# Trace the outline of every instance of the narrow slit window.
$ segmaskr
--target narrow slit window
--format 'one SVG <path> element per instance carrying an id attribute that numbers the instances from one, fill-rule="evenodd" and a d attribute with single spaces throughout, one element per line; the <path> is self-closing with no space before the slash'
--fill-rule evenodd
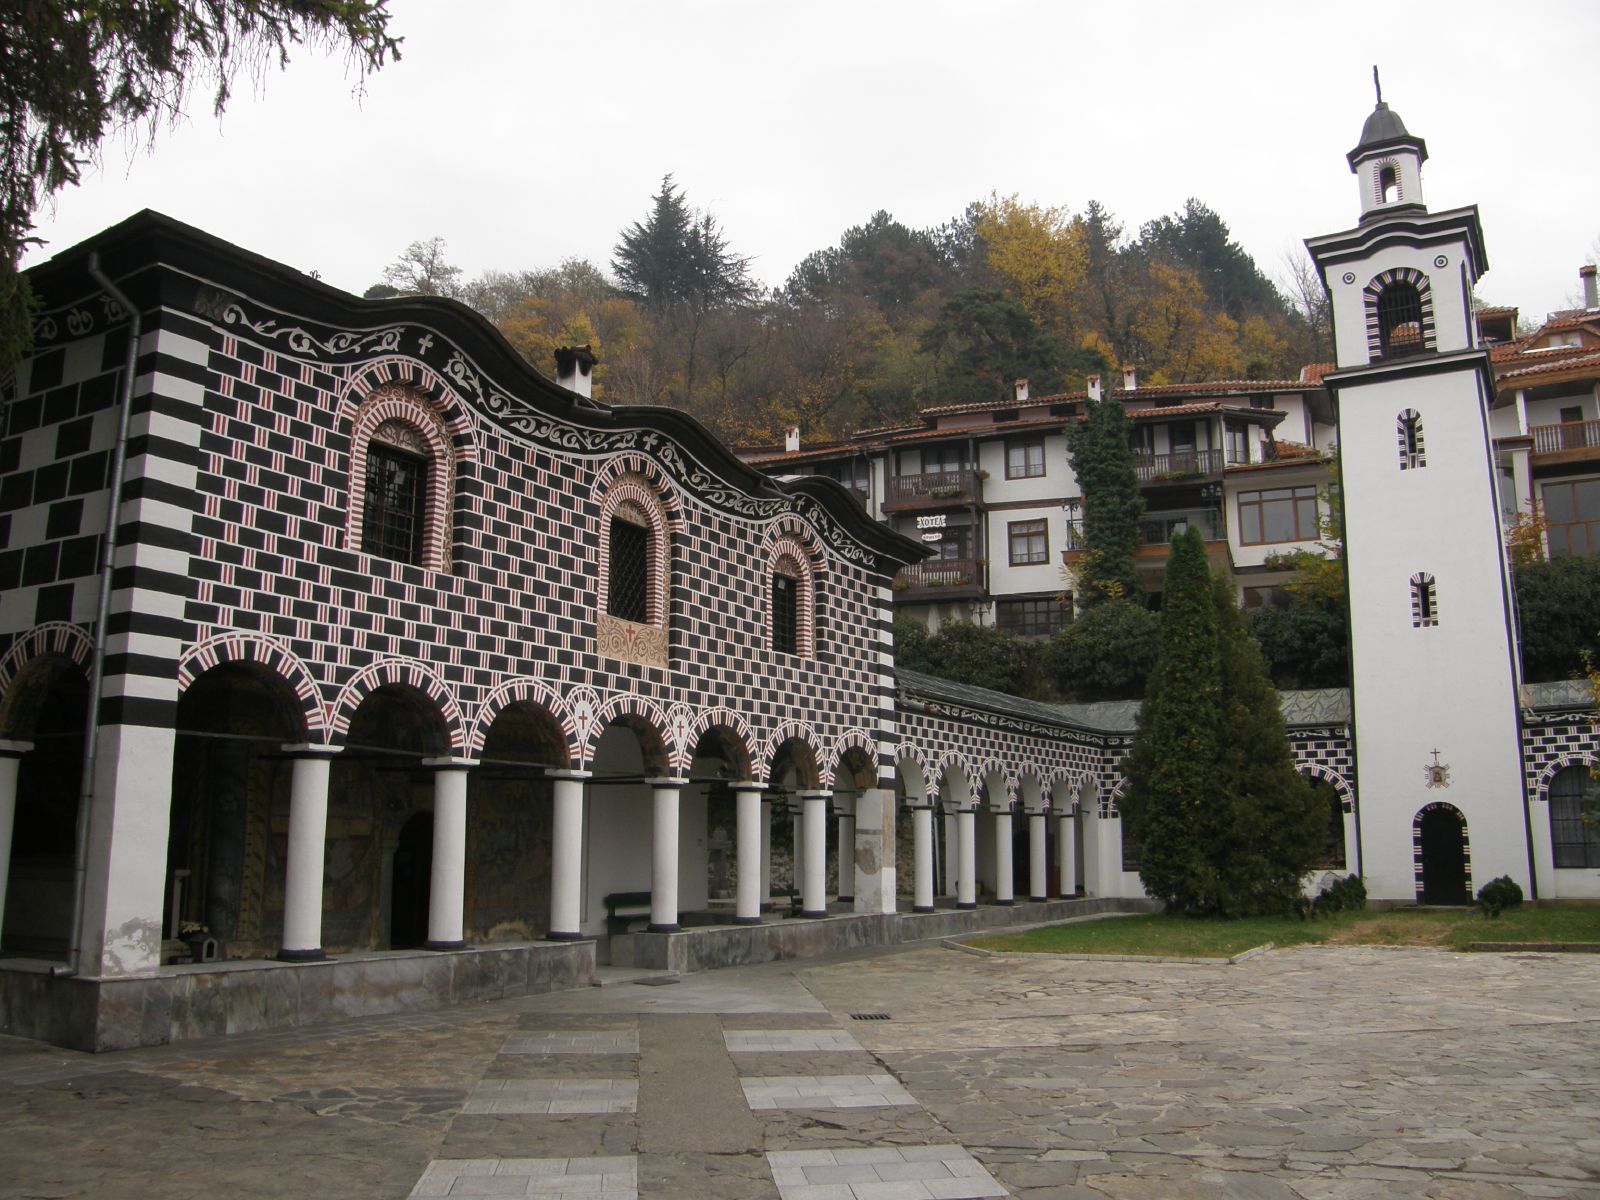
<path id="1" fill-rule="evenodd" d="M 1421 415 L 1415 409 L 1406 409 L 1397 415 L 1397 436 L 1401 470 L 1420 469 L 1426 465 Z"/>
<path id="2" fill-rule="evenodd" d="M 648 610 L 651 530 L 624 505 L 611 519 L 609 549 L 608 610 L 612 616 L 638 623 L 646 623 L 649 618 Z"/>
<path id="3" fill-rule="evenodd" d="M 1414 628 L 1436 627 L 1439 623 L 1437 589 L 1434 577 L 1426 572 L 1419 572 L 1411 578 L 1412 615 Z"/>
<path id="4" fill-rule="evenodd" d="M 799 581 L 794 577 L 781 571 L 774 573 L 772 580 L 772 638 L 774 651 L 795 656 L 799 651 L 798 624 L 798 605 Z"/>
<path id="5" fill-rule="evenodd" d="M 1385 204 L 1393 202 L 1400 198 L 1398 174 L 1396 168 L 1392 165 L 1383 165 L 1379 171 L 1378 178 L 1379 202 Z"/>

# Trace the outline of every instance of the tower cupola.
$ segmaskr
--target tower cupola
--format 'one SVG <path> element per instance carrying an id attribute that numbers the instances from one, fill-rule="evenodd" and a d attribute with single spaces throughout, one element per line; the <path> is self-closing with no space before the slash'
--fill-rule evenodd
<path id="1" fill-rule="evenodd" d="M 1425 142 L 1409 133 L 1399 115 L 1383 101 L 1375 66 L 1374 82 L 1377 93 L 1376 107 L 1365 122 L 1359 143 L 1346 155 L 1351 169 L 1357 176 L 1360 190 L 1362 222 L 1396 211 L 1425 211 L 1421 186 L 1421 165 L 1428 158 Z"/>

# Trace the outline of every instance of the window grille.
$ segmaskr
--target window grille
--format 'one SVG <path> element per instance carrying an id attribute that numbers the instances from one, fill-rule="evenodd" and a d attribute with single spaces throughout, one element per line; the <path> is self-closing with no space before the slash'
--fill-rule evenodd
<path id="1" fill-rule="evenodd" d="M 1066 626 L 1071 607 L 1071 599 L 1048 597 L 998 601 L 995 608 L 997 628 L 1025 637 L 1050 636 Z"/>
<path id="2" fill-rule="evenodd" d="M 372 440 L 368 445 L 362 537 L 362 550 L 367 553 L 412 565 L 420 565 L 424 533 L 424 499 L 427 493 L 427 460 Z"/>
<path id="3" fill-rule="evenodd" d="M 799 580 L 789 575 L 775 571 L 772 581 L 772 643 L 775 652 L 793 655 L 799 653 L 798 624 L 798 602 Z"/>
<path id="4" fill-rule="evenodd" d="M 1390 283 L 1377 298 L 1377 311 L 1379 330 L 1380 352 L 1384 358 L 1400 358 L 1423 353 L 1426 349 L 1423 331 L 1423 316 L 1421 296 L 1416 286 L 1408 281 L 1397 280 Z"/>
<path id="5" fill-rule="evenodd" d="M 1421 416 L 1416 410 L 1407 408 L 1397 415 L 1397 436 L 1401 470 L 1422 468 L 1426 465 Z"/>
<path id="6" fill-rule="evenodd" d="M 612 517 L 609 533 L 608 611 L 612 615 L 625 620 L 641 623 L 648 622 L 650 530 L 621 512 Z"/>
<path id="7" fill-rule="evenodd" d="M 1596 790 L 1587 765 L 1575 765 L 1563 769 L 1553 778 L 1549 791 L 1549 815 L 1554 867 L 1562 868 L 1587 868 L 1600 867 L 1600 832 L 1584 820 L 1586 800 L 1592 803 L 1600 798 L 1594 794 Z"/>
<path id="8" fill-rule="evenodd" d="M 1419 572 L 1410 579 L 1411 590 L 1413 626 L 1417 628 L 1436 627 L 1439 621 L 1435 579 L 1430 573 Z"/>

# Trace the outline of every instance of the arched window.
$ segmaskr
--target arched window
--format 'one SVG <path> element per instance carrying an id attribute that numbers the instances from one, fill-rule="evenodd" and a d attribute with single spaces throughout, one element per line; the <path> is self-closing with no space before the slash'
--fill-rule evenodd
<path id="1" fill-rule="evenodd" d="M 1426 572 L 1419 572 L 1410 579 L 1413 624 L 1415 628 L 1435 627 L 1439 624 L 1438 606 L 1436 582 L 1433 576 Z"/>
<path id="2" fill-rule="evenodd" d="M 648 479 L 628 473 L 618 478 L 605 494 L 599 516 L 599 584 L 597 634 L 599 652 L 605 656 L 653 666 L 667 666 L 667 519 L 662 503 Z"/>
<path id="3" fill-rule="evenodd" d="M 1416 410 L 1407 408 L 1397 415 L 1397 435 L 1400 466 L 1402 470 L 1423 468 L 1426 464 L 1421 415 Z"/>
<path id="4" fill-rule="evenodd" d="M 348 514 L 347 543 L 368 555 L 437 571 L 449 570 L 454 465 L 451 444 L 436 413 L 422 397 L 404 386 L 388 385 L 374 390 L 363 400 L 352 425 L 351 473 L 352 489 Z"/>
<path id="5" fill-rule="evenodd" d="M 769 630 L 772 650 L 776 653 L 808 658 L 814 655 L 815 601 L 814 570 L 804 548 L 785 538 L 772 549 L 768 576 Z"/>
<path id="6" fill-rule="evenodd" d="M 1372 360 L 1403 358 L 1432 351 L 1436 347 L 1431 286 L 1427 275 L 1418 270 L 1402 267 L 1384 271 L 1371 280 L 1363 290 L 1369 355 Z"/>
<path id="7" fill-rule="evenodd" d="M 1590 767 L 1580 764 L 1564 768 L 1552 780 L 1549 790 L 1549 816 L 1554 866 L 1558 868 L 1585 868 L 1600 867 L 1600 831 L 1584 819 L 1588 807 L 1600 802 L 1600 791 L 1590 773 Z"/>
<path id="8" fill-rule="evenodd" d="M 1383 204 L 1390 203 L 1400 199 L 1399 177 L 1396 166 L 1391 163 L 1385 163 L 1378 169 L 1377 178 L 1378 203 Z"/>

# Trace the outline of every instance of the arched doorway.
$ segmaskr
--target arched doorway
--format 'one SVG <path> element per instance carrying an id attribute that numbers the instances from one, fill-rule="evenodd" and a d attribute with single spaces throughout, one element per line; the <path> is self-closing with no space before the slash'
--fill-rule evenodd
<path id="1" fill-rule="evenodd" d="M 1417 865 L 1419 903 L 1430 905 L 1466 905 L 1471 903 L 1470 864 L 1466 822 L 1460 811 L 1450 804 L 1438 802 L 1421 809 L 1414 820 L 1414 848 Z"/>
<path id="2" fill-rule="evenodd" d="M 239 662 L 219 664 L 198 677 L 181 695 L 177 710 L 165 885 L 165 937 L 176 938 L 204 929 L 230 957 L 251 957 L 277 945 L 281 940 L 291 763 L 282 756 L 282 745 L 304 740 L 304 726 L 293 690 L 285 680 L 258 664 Z"/>
<path id="3" fill-rule="evenodd" d="M 708 903 L 734 899 L 740 871 L 737 852 L 737 801 L 733 784 L 752 780 L 750 755 L 737 731 L 729 726 L 713 726 L 700 735 L 691 760 L 688 783 L 682 791 L 683 817 L 686 826 L 694 813 L 703 811 L 706 853 L 705 872 Z"/>
<path id="4" fill-rule="evenodd" d="M 422 944 L 426 940 L 430 877 L 435 776 L 422 760 L 447 755 L 450 742 L 438 708 L 424 692 L 400 683 L 375 688 L 352 715 L 345 747 L 331 764 L 322 941 L 329 951 L 392 948 Z M 414 930 L 415 913 L 421 913 L 422 935 Z M 421 869 L 424 843 L 427 848 L 427 870 Z"/>
<path id="5" fill-rule="evenodd" d="M 486 733 L 478 767 L 468 779 L 466 922 L 468 940 L 482 942 L 529 940 L 544 935 L 550 926 L 553 819 L 553 786 L 546 771 L 568 767 L 567 743 L 558 720 L 546 709 L 528 700 L 502 708 Z"/>
<path id="6" fill-rule="evenodd" d="M 0 737 L 32 744 L 17 763 L 16 802 L 0 946 L 7 953 L 54 958 L 67 952 L 73 903 L 73 878 L 78 800 L 81 788 L 88 681 L 81 667 L 65 655 L 47 655 L 31 661 L 19 674 L 6 694 Z"/>

